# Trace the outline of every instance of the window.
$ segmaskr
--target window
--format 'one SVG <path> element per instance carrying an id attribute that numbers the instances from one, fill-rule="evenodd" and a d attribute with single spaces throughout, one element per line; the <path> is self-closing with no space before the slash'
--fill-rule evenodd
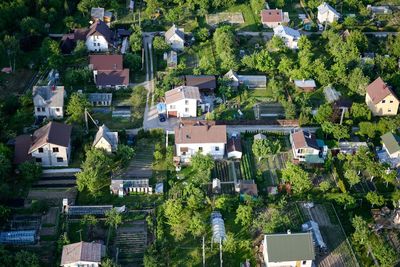
<path id="1" fill-rule="evenodd" d="M 391 109 L 388 109 L 388 112 L 392 112 Z"/>
<path id="2" fill-rule="evenodd" d="M 59 148 L 57 147 L 53 147 L 53 152 L 55 153 L 59 152 Z"/>
<path id="3" fill-rule="evenodd" d="M 57 157 L 57 162 L 63 162 L 63 158 L 61 157 Z"/>
<path id="4" fill-rule="evenodd" d="M 42 108 L 42 112 L 45 112 L 45 108 L 43 106 Z"/>
<path id="5" fill-rule="evenodd" d="M 56 111 L 59 112 L 60 110 L 60 108 L 56 108 Z"/>
<path id="6" fill-rule="evenodd" d="M 304 266 L 306 263 L 305 259 L 302 263 Z"/>
<path id="7" fill-rule="evenodd" d="M 215 151 L 219 151 L 219 147 L 217 145 L 215 148 Z"/>
<path id="8" fill-rule="evenodd" d="M 185 108 L 185 112 L 189 112 L 189 108 Z"/>
<path id="9" fill-rule="evenodd" d="M 198 149 L 201 153 L 203 151 L 203 147 L 199 147 Z"/>
<path id="10" fill-rule="evenodd" d="M 390 100 L 390 103 L 393 103 L 393 100 Z"/>
<path id="11" fill-rule="evenodd" d="M 40 112 L 42 110 L 40 109 L 42 108 L 38 107 L 36 108 L 37 112 Z"/>
<path id="12" fill-rule="evenodd" d="M 34 160 L 38 163 L 41 163 L 42 161 L 42 159 L 41 158 L 37 158 Z"/>
<path id="13" fill-rule="evenodd" d="M 175 105 L 170 105 L 170 109 L 175 109 L 176 108 Z"/>
<path id="14" fill-rule="evenodd" d="M 43 148 L 38 148 L 38 152 L 41 153 L 43 153 Z"/>
<path id="15" fill-rule="evenodd" d="M 382 100 L 382 103 L 385 103 L 386 101 L 387 100 Z"/>
<path id="16" fill-rule="evenodd" d="M 189 100 L 185 100 L 185 105 L 188 105 L 189 104 Z"/>

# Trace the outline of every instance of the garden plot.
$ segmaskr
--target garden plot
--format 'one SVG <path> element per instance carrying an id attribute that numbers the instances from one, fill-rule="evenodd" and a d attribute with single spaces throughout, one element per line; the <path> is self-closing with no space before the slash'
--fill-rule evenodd
<path id="1" fill-rule="evenodd" d="M 321 267 L 344 266 L 359 266 L 350 246 L 346 239 L 346 237 L 335 214 L 333 207 L 329 205 L 316 204 L 313 208 L 309 209 L 305 208 L 303 204 L 300 204 L 301 209 L 306 220 L 313 220 L 318 223 L 323 238 L 329 249 L 329 253 L 324 255 L 317 255 L 316 261 L 317 265 Z"/>
<path id="2" fill-rule="evenodd" d="M 223 12 L 219 13 L 206 15 L 206 19 L 207 23 L 211 26 L 215 26 L 220 23 L 240 24 L 244 24 L 244 18 L 241 12 Z"/>
<path id="3" fill-rule="evenodd" d="M 284 118 L 285 116 L 285 111 L 283 106 L 279 103 L 261 103 L 254 106 L 254 111 L 255 117 L 258 121 L 258 119 L 275 118 Z"/>
<path id="4" fill-rule="evenodd" d="M 280 183 L 277 173 L 277 169 L 279 171 L 285 168 L 290 156 L 290 152 L 281 152 L 276 155 L 272 156 L 270 156 L 266 159 L 265 160 L 266 166 L 266 170 L 265 170 L 267 178 L 269 178 L 269 185 L 279 185 Z"/>
<path id="5" fill-rule="evenodd" d="M 237 165 L 232 161 L 221 160 L 223 161 L 217 161 L 215 162 L 215 166 L 212 171 L 211 175 L 211 179 L 217 178 L 220 179 L 221 183 L 221 193 L 226 194 L 231 194 L 235 192 L 234 185 L 234 184 L 237 180 L 237 171 L 235 168 Z M 209 189 L 210 193 L 212 188 L 210 183 Z"/>
<path id="6" fill-rule="evenodd" d="M 241 161 L 240 168 L 241 174 L 241 178 L 245 180 L 250 180 L 255 178 L 255 172 L 256 166 L 255 168 L 255 163 L 252 151 L 252 144 L 250 140 L 243 140 L 242 146 L 243 150 L 243 155 Z"/>

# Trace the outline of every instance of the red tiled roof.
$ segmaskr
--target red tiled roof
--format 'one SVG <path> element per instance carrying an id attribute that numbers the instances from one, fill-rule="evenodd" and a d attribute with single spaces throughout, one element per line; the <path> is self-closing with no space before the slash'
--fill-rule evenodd
<path id="1" fill-rule="evenodd" d="M 383 100 L 383 99 L 389 95 L 392 95 L 396 97 L 394 93 L 387 84 L 383 81 L 381 77 L 378 77 L 377 79 L 367 86 L 366 91 L 368 95 L 369 95 L 373 103 L 376 104 Z"/>
<path id="2" fill-rule="evenodd" d="M 122 70 L 123 68 L 123 59 L 122 55 L 90 55 L 90 64 L 93 65 L 93 69 L 96 70 Z"/>
<path id="3" fill-rule="evenodd" d="M 222 143 L 226 144 L 227 140 L 226 131 L 226 125 L 212 125 L 214 126 L 207 125 L 203 125 L 191 125 L 179 127 L 175 127 L 175 144 L 182 144 L 205 143 Z"/>
<path id="4" fill-rule="evenodd" d="M 317 149 L 319 149 L 316 139 L 315 135 L 310 133 L 304 133 L 303 131 L 299 131 L 292 134 L 292 136 L 293 142 L 296 149 L 301 148 L 309 147 Z"/>
<path id="5" fill-rule="evenodd" d="M 261 13 L 261 19 L 262 23 L 275 22 L 283 22 L 283 17 L 282 10 L 278 9 L 271 9 L 267 10 L 262 10 Z"/>
<path id="6" fill-rule="evenodd" d="M 115 71 L 111 70 L 102 70 L 97 72 L 96 79 L 96 85 L 99 86 L 112 86 L 125 85 L 125 86 L 129 85 L 129 69 L 122 69 L 124 70 L 119 70 Z"/>

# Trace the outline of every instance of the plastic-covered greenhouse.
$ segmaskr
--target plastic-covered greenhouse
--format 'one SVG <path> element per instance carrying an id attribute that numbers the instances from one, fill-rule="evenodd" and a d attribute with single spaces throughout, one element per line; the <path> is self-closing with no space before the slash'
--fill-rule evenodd
<path id="1" fill-rule="evenodd" d="M 224 225 L 224 221 L 220 212 L 216 211 L 211 213 L 211 220 L 213 236 L 212 237 L 213 242 L 218 243 L 224 241 L 226 237 L 225 227 Z"/>
<path id="2" fill-rule="evenodd" d="M 17 244 L 15 245 L 22 244 L 35 244 L 37 240 L 37 232 L 34 230 L 27 230 L 25 231 L 14 231 L 0 232 L 0 244 Z"/>

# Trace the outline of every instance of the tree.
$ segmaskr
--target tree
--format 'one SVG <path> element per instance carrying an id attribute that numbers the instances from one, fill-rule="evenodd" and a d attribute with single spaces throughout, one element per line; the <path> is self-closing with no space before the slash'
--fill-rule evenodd
<path id="1" fill-rule="evenodd" d="M 368 228 L 368 225 L 366 221 L 362 219 L 363 218 L 359 216 L 355 216 L 352 220 L 352 226 L 353 226 L 355 230 L 353 234 L 352 235 L 353 240 L 357 243 L 361 245 L 366 245 L 368 241 L 370 232 Z"/>
<path id="2" fill-rule="evenodd" d="M 370 202 L 373 208 L 375 205 L 380 206 L 384 205 L 385 201 L 384 197 L 382 195 L 378 195 L 378 193 L 374 192 L 368 192 L 366 196 L 366 200 Z"/>
<path id="3" fill-rule="evenodd" d="M 13 266 L 12 261 L 13 261 L 13 257 L 12 257 L 11 253 L 2 246 L 0 246 L 0 266 Z"/>
<path id="4" fill-rule="evenodd" d="M 361 68 L 357 67 L 351 71 L 349 76 L 348 79 L 348 84 L 347 84 L 351 92 L 359 95 L 364 96 L 366 92 L 365 89 L 367 86 L 369 82 L 369 78 L 363 74 L 363 72 Z"/>
<path id="5" fill-rule="evenodd" d="M 275 101 L 277 101 L 285 98 L 285 93 L 284 86 L 282 82 L 274 78 L 271 78 L 268 83 L 268 87 L 270 90 Z"/>
<path id="6" fill-rule="evenodd" d="M 142 67 L 142 57 L 137 53 L 126 53 L 124 56 L 124 65 L 134 71 L 139 71 Z"/>
<path id="7" fill-rule="evenodd" d="M 397 34 L 392 44 L 391 48 L 393 55 L 397 56 L 395 57 L 400 57 L 400 36 L 398 35 Z"/>
<path id="8" fill-rule="evenodd" d="M 233 233 L 229 232 L 226 235 L 226 237 L 223 243 L 223 248 L 222 246 L 223 251 L 229 253 L 234 254 L 237 250 L 237 241 L 236 241 Z"/>
<path id="9" fill-rule="evenodd" d="M 86 86 L 90 80 L 92 73 L 87 66 L 84 68 L 67 68 L 65 72 L 64 80 L 64 84 L 67 86 L 77 86 L 81 87 L 81 85 Z"/>
<path id="10" fill-rule="evenodd" d="M 196 32 L 195 33 L 196 39 L 202 42 L 206 41 L 209 38 L 210 34 L 208 29 L 204 27 L 202 28 L 198 28 Z"/>
<path id="11" fill-rule="evenodd" d="M 320 106 L 319 107 L 316 114 L 315 113 L 315 118 L 318 123 L 321 124 L 324 122 L 330 121 L 332 120 L 333 110 L 332 105 L 329 103 L 327 103 Z"/>
<path id="12" fill-rule="evenodd" d="M 2 182 L 7 178 L 10 173 L 12 169 L 11 158 L 11 154 L 12 156 L 10 149 L 5 145 L 1 143 L 0 144 L 0 182 Z"/>
<path id="13" fill-rule="evenodd" d="M 122 222 L 122 216 L 120 212 L 115 208 L 109 209 L 111 210 L 106 211 L 105 216 L 106 216 L 105 221 L 106 225 L 110 225 L 109 226 L 114 228 L 117 229 L 117 228 Z"/>
<path id="14" fill-rule="evenodd" d="M 362 120 L 366 121 L 370 121 L 372 116 L 372 114 L 370 110 L 366 104 L 364 103 L 358 103 L 354 102 L 351 107 L 351 109 L 350 113 L 352 117 L 353 120 L 358 121 L 362 121 Z"/>
<path id="15" fill-rule="evenodd" d="M 123 144 L 121 144 L 119 145 L 115 155 L 115 162 L 116 168 L 121 167 L 123 168 L 127 166 L 132 158 L 133 158 L 135 154 L 135 150 L 131 147 Z"/>
<path id="16" fill-rule="evenodd" d="M 85 42 L 81 40 L 78 40 L 76 44 L 76 46 L 73 51 L 74 56 L 76 56 L 78 58 L 84 57 L 87 53 L 87 48 Z"/>
<path id="17" fill-rule="evenodd" d="M 243 205 L 239 205 L 239 206 L 236 211 L 235 223 L 244 226 L 248 226 L 251 224 L 252 220 L 252 214 L 253 210 L 252 210 L 251 206 Z"/>
<path id="18" fill-rule="evenodd" d="M 19 40 L 17 40 L 15 36 L 5 35 L 3 41 L 4 48 L 8 56 L 9 61 L 9 65 L 12 69 L 13 73 L 16 69 L 16 58 L 17 56 L 20 52 Z"/>
<path id="19" fill-rule="evenodd" d="M 97 218 L 93 215 L 89 215 L 87 214 L 83 216 L 80 223 L 81 223 L 82 226 L 84 226 L 88 227 L 89 231 L 89 237 L 91 237 L 93 230 L 93 228 L 98 222 Z"/>
<path id="20" fill-rule="evenodd" d="M 257 232 L 259 231 L 265 233 L 274 233 L 284 231 L 290 226 L 290 221 L 289 217 L 281 207 L 274 207 L 270 206 L 267 211 L 260 212 L 252 224 L 253 231 Z"/>
<path id="21" fill-rule="evenodd" d="M 397 172 L 396 171 L 384 168 L 382 168 L 381 172 L 382 172 L 381 176 L 384 181 L 386 182 L 386 186 L 388 187 L 388 184 L 391 183 L 393 184 L 396 180 L 397 176 Z"/>
<path id="22" fill-rule="evenodd" d="M 20 25 L 22 33 L 26 34 L 24 35 L 28 35 L 32 36 L 35 35 L 40 35 L 41 32 L 43 27 L 38 19 L 37 19 L 33 17 L 26 17 L 21 20 Z"/>
<path id="23" fill-rule="evenodd" d="M 102 190 L 110 186 L 110 173 L 112 164 L 112 160 L 108 156 L 104 150 L 94 149 L 90 149 L 86 151 L 86 159 L 83 163 L 81 167 L 82 171 L 77 174 L 77 180 L 78 190 L 82 191 L 86 188 L 90 194 L 96 197 L 102 194 Z"/>
<path id="24" fill-rule="evenodd" d="M 259 161 L 263 158 L 265 158 L 269 155 L 277 154 L 280 151 L 281 147 L 279 140 L 261 139 L 260 140 L 256 140 L 254 141 L 252 146 L 252 150 L 255 156 L 258 157 L 258 161 Z"/>
<path id="25" fill-rule="evenodd" d="M 346 42 L 355 45 L 358 49 L 358 50 L 362 52 L 363 51 L 367 48 L 368 44 L 368 40 L 365 34 L 358 30 L 352 30 L 350 33 L 350 35 L 346 37 Z"/>
<path id="26" fill-rule="evenodd" d="M 369 122 L 365 121 L 367 122 L 360 122 L 358 126 L 359 126 L 359 130 L 357 133 L 357 134 L 362 136 L 366 136 L 370 138 L 374 138 L 376 135 L 377 128 L 376 123 Z"/>
<path id="27" fill-rule="evenodd" d="M 41 165 L 31 161 L 27 161 L 23 163 L 22 163 L 18 166 L 18 170 L 24 184 L 28 184 L 29 185 L 39 179 L 42 173 L 42 169 Z"/>
<path id="28" fill-rule="evenodd" d="M 290 100 L 287 101 L 283 100 L 282 99 L 281 103 L 283 106 L 285 110 L 285 118 L 288 119 L 295 119 L 296 115 L 296 107 L 294 103 Z"/>
<path id="29" fill-rule="evenodd" d="M 206 231 L 206 224 L 203 219 L 202 215 L 198 212 L 194 212 L 194 213 L 191 217 L 189 223 L 189 230 L 192 234 L 195 237 L 199 237 L 203 235 Z"/>
<path id="30" fill-rule="evenodd" d="M 214 160 L 211 155 L 204 155 L 200 153 L 202 152 L 197 152 L 191 159 L 191 164 L 194 170 L 201 172 L 204 172 L 209 173 L 214 166 L 215 165 Z"/>
<path id="31" fill-rule="evenodd" d="M 326 192 L 331 188 L 331 184 L 330 181 L 326 180 L 324 181 L 322 181 L 319 185 L 320 190 L 325 193 Z"/>
<path id="32" fill-rule="evenodd" d="M 325 195 L 328 200 L 332 200 L 336 202 L 337 204 L 342 205 L 343 205 L 345 210 L 348 206 L 352 207 L 355 203 L 356 201 L 354 197 L 347 193 L 329 193 Z"/>
<path id="33" fill-rule="evenodd" d="M 232 26 L 225 25 L 217 28 L 214 34 L 213 39 L 215 46 L 216 54 L 218 55 L 221 62 L 221 68 L 225 70 L 233 69 L 237 70 L 238 66 L 235 55 L 236 53 L 237 45 Z"/>
<path id="34" fill-rule="evenodd" d="M 386 242 L 382 240 L 378 240 L 377 242 L 370 242 L 372 253 L 374 256 L 379 262 L 381 267 L 388 267 L 395 266 L 398 259 L 398 255 L 391 245 Z"/>
<path id="35" fill-rule="evenodd" d="M 304 171 L 301 167 L 290 162 L 288 162 L 285 169 L 282 170 L 282 179 L 285 181 L 290 183 L 292 187 L 292 189 L 295 194 L 302 193 L 311 189 L 312 188 L 312 184 L 310 179 L 308 173 Z"/>
<path id="36" fill-rule="evenodd" d="M 46 62 L 47 65 L 52 69 L 59 69 L 63 64 L 63 56 L 58 42 L 47 37 L 43 40 L 42 45 L 40 51 L 42 57 Z"/>
<path id="37" fill-rule="evenodd" d="M 155 36 L 153 40 L 153 47 L 157 54 L 162 54 L 170 49 L 170 45 L 164 40 L 166 39 L 160 36 Z"/>
<path id="38" fill-rule="evenodd" d="M 22 251 L 17 252 L 15 256 L 15 267 L 27 267 L 25 266 L 34 267 L 40 267 L 39 259 L 37 255 L 33 253 L 24 250 L 20 250 Z"/>
<path id="39" fill-rule="evenodd" d="M 265 5 L 265 1 L 263 0 L 250 0 L 250 5 L 253 11 L 256 15 L 259 15 L 261 11 L 264 7 Z"/>
<path id="40" fill-rule="evenodd" d="M 80 0 L 79 4 L 77 5 L 77 9 L 83 14 L 88 14 L 90 11 L 92 7 L 102 6 L 102 4 L 103 0 Z"/>
<path id="41" fill-rule="evenodd" d="M 103 259 L 101 263 L 101 267 L 119 267 L 122 265 L 116 264 L 116 263 L 111 260 L 113 259 L 105 258 L 107 259 Z"/>
<path id="42" fill-rule="evenodd" d="M 132 52 L 140 52 L 142 48 L 142 32 L 141 28 L 137 25 L 134 25 L 132 28 L 133 31 L 129 39 L 130 45 Z"/>
<path id="43" fill-rule="evenodd" d="M 350 186 L 351 187 L 352 187 L 360 182 L 360 178 L 356 171 L 353 169 L 348 169 L 344 174 L 344 176 L 347 180 Z"/>
<path id="44" fill-rule="evenodd" d="M 333 136 L 334 138 L 338 140 L 343 139 L 348 139 L 350 136 L 348 127 L 347 127 L 343 125 L 337 124 L 328 121 L 324 121 L 321 126 L 322 130 L 325 134 L 329 134 Z"/>
<path id="45" fill-rule="evenodd" d="M 66 232 L 64 232 L 64 233 L 60 235 L 59 239 L 57 241 L 57 252 L 61 254 L 62 250 L 63 250 L 63 246 L 70 244 L 70 241 L 68 237 Z"/>
<path id="46" fill-rule="evenodd" d="M 66 112 L 69 117 L 67 121 L 70 123 L 82 123 L 85 115 L 85 110 L 89 108 L 91 103 L 87 100 L 86 96 L 80 93 L 75 92 L 73 93 L 72 93 L 67 106 Z"/>
<path id="47" fill-rule="evenodd" d="M 233 6 L 235 4 L 236 0 L 214 0 L 212 1 L 211 2 L 212 6 L 217 9 L 225 7 L 226 8 Z"/>
<path id="48" fill-rule="evenodd" d="M 170 199 L 165 202 L 164 207 L 165 216 L 167 219 L 167 223 L 170 227 L 172 236 L 177 240 L 182 240 L 189 229 L 188 224 L 189 220 L 189 214 L 184 210 L 183 205 L 181 199 Z"/>
<path id="49" fill-rule="evenodd" d="M 130 98 L 130 102 L 132 106 L 132 108 L 138 110 L 142 110 L 145 106 L 146 105 L 147 91 L 145 87 L 143 86 L 136 86 L 138 87 L 134 87 Z"/>

